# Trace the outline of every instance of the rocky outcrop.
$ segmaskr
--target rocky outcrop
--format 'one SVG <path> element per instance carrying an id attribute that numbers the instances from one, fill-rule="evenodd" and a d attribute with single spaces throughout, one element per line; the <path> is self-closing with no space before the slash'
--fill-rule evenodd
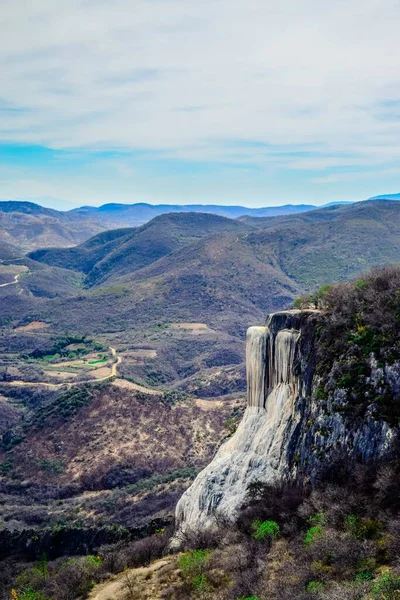
<path id="1" fill-rule="evenodd" d="M 247 407 L 243 418 L 235 434 L 223 444 L 212 461 L 199 475 L 179 501 L 176 512 L 177 530 L 174 543 L 178 546 L 187 531 L 211 528 L 219 516 L 233 520 L 246 495 L 249 484 L 256 481 L 268 482 L 295 477 L 299 470 L 311 479 L 316 476 L 323 466 L 336 459 L 343 453 L 365 460 L 382 456 L 390 450 L 394 434 L 386 422 L 374 419 L 371 412 L 361 420 L 353 419 L 337 410 L 340 399 L 340 390 L 323 402 L 318 399 L 319 380 L 315 370 L 315 332 L 320 313 L 311 311 L 285 311 L 269 316 L 265 327 L 250 327 L 247 333 L 246 348 L 247 390 Z"/>

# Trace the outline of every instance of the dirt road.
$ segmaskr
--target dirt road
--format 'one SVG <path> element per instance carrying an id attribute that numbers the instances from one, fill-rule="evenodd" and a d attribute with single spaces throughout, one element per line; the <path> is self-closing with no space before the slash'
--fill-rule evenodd
<path id="1" fill-rule="evenodd" d="M 0 284 L 0 288 L 16 284 L 19 282 L 20 276 L 21 274 L 19 273 L 14 276 L 14 280 L 12 282 L 4 283 L 5 284 Z"/>
<path id="2" fill-rule="evenodd" d="M 160 583 L 158 579 L 159 572 L 176 562 L 176 556 L 164 558 L 156 561 L 148 567 L 142 567 L 134 569 L 129 569 L 117 575 L 111 580 L 102 584 L 96 585 L 89 595 L 87 600 L 123 600 L 127 597 L 126 580 L 128 576 L 134 582 L 135 592 L 136 597 L 141 600 L 158 600 L 163 587 Z"/>

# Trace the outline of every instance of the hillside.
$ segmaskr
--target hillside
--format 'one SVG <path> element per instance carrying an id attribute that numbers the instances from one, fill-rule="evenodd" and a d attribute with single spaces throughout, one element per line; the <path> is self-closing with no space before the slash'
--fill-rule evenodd
<path id="1" fill-rule="evenodd" d="M 171 518 L 178 497 L 187 482 L 211 459 L 216 447 L 229 430 L 224 424 L 241 402 L 233 397 L 217 405 L 203 406 L 187 397 L 177 401 L 165 396 L 153 396 L 111 385 L 88 386 L 79 388 L 38 393 L 27 406 L 18 390 L 13 393 L 14 413 L 8 417 L 14 421 L 13 429 L 0 422 L 0 434 L 11 431 L 14 437 L 9 435 L 11 450 L 7 445 L 5 435 L 0 446 L 0 465 L 9 465 L 2 489 L 4 501 L 0 515 L 8 523 L 7 528 L 28 527 L 33 524 L 51 528 L 63 518 L 71 528 L 79 521 L 81 526 L 99 526 L 99 522 L 127 527 L 140 527 L 156 516 Z M 15 509 L 13 482 L 25 483 L 19 494 L 34 488 L 36 501 L 31 508 Z M 61 507 L 57 500 L 67 496 L 71 499 Z M 11 393 L 5 386 L 0 384 L 1 393 Z M 79 517 L 73 508 L 79 505 Z"/>
<path id="2" fill-rule="evenodd" d="M 400 530 L 399 459 L 399 300 L 400 268 L 392 267 L 370 273 L 352 282 L 333 285 L 301 300 L 306 308 L 272 315 L 257 332 L 272 338 L 274 354 L 259 352 L 251 342 L 248 367 L 255 378 L 248 395 L 249 408 L 241 420 L 241 403 L 231 396 L 219 404 L 166 394 L 158 397 L 122 391 L 109 384 L 56 394 L 39 394 L 27 403 L 22 394 L 14 394 L 8 419 L 18 419 L 14 411 L 24 411 L 21 437 L 2 436 L 3 445 L 12 442 L 3 462 L 1 489 L 4 524 L 0 598 L 8 600 L 11 587 L 19 594 L 43 594 L 34 598 L 72 599 L 85 592 L 90 600 L 195 600 L 396 600 L 400 590 L 399 549 Z M 196 482 L 208 472 L 209 481 L 198 500 L 188 507 L 189 515 L 204 515 L 196 530 L 183 530 L 178 553 L 170 554 L 171 529 L 165 528 L 174 503 L 198 470 L 211 456 L 213 460 Z M 202 528 L 225 499 L 227 513 L 218 516 L 212 529 Z M 265 411 L 254 411 L 253 399 L 265 404 Z M 133 529 L 151 516 L 154 520 L 147 528 Z M 262 365 L 273 379 L 267 387 Z M 216 455 L 214 449 L 224 437 L 228 438 Z M 271 479 L 270 468 L 280 476 Z M 263 461 L 269 468 L 262 474 Z M 248 455 L 256 447 L 256 455 Z"/>
<path id="3" fill-rule="evenodd" d="M 94 222 L 84 217 L 45 208 L 31 202 L 5 201 L 0 201 L 0 242 L 10 244 L 22 250 L 27 251 L 47 246 L 63 247 L 72 246 L 82 242 L 105 228 L 100 222 Z"/>
<path id="4" fill-rule="evenodd" d="M 229 232 L 235 232 L 239 235 L 251 230 L 251 226 L 215 215 L 197 213 L 174 213 L 157 217 L 145 225 L 131 230 L 127 229 L 119 230 L 103 233 L 74 249 L 61 249 L 40 250 L 30 254 L 31 258 L 56 266 L 80 270 L 86 274 L 86 282 L 88 286 L 97 285 L 107 280 L 112 280 L 122 275 L 136 271 L 156 261 L 162 257 L 170 254 L 175 250 L 198 239 L 216 232 L 223 234 Z"/>
<path id="5" fill-rule="evenodd" d="M 22 254 L 20 250 L 11 245 L 0 242 L 0 300 L 1 304 L 0 327 L 7 324 L 14 319 L 22 319 L 36 306 L 47 299 L 53 299 L 57 297 L 66 297 L 76 296 L 82 285 L 82 276 L 80 272 L 50 266 L 33 260 Z"/>
<path id="6" fill-rule="evenodd" d="M 243 218 L 243 221 L 263 230 L 249 235 L 247 241 L 254 246 L 259 255 L 273 257 L 285 273 L 296 281 L 298 285 L 311 289 L 331 281 L 348 279 L 375 265 L 391 264 L 400 261 L 400 205 L 396 202 L 381 200 L 376 200 L 341 206 L 330 207 L 284 218 L 262 219 Z"/>
<path id="7" fill-rule="evenodd" d="M 349 279 L 373 265 L 398 262 L 400 254 L 400 204 L 376 201 L 328 208 L 293 216 L 251 220 L 250 225 L 216 216 L 189 213 L 164 215 L 139 228 L 101 233 L 77 248 L 39 251 L 29 255 L 58 265 L 51 267 L 30 258 L 38 285 L 33 287 L 34 278 L 21 275 L 18 283 L 0 289 L 3 299 L 3 318 L 9 323 L 7 333 L 30 322 L 45 322 L 49 325 L 44 335 L 58 335 L 65 332 L 102 335 L 112 345 L 149 342 L 158 353 L 157 369 L 139 364 L 123 365 L 130 377 L 144 385 L 157 381 L 188 389 L 191 393 L 217 395 L 225 390 L 243 390 L 244 380 L 238 365 L 245 357 L 235 345 L 250 324 L 262 322 L 265 313 L 288 307 L 296 297 L 332 280 Z M 216 345 L 216 353 L 227 350 L 219 376 L 220 387 L 216 386 L 211 357 L 204 355 L 204 344 L 208 339 Z M 178 350 L 178 339 L 185 339 L 192 350 L 181 356 Z M 2 281 L 11 283 L 16 270 L 3 275 Z M 189 327 L 200 323 L 206 327 L 198 334 Z M 51 290 L 52 273 L 58 278 L 57 290 Z M 174 329 L 178 323 L 188 323 L 188 329 Z M 40 340 L 43 332 L 38 331 L 35 339 Z M 240 357 L 232 361 L 229 356 Z"/>
<path id="8" fill-rule="evenodd" d="M 47 321 L 55 334 L 67 331 L 105 335 L 110 344 L 130 343 L 135 339 L 152 341 L 157 347 L 159 359 L 156 371 L 158 380 L 193 391 L 193 382 L 186 377 L 197 377 L 196 388 L 205 390 L 214 378 L 203 359 L 202 337 L 183 330 L 179 335 L 186 335 L 192 349 L 188 356 L 179 356 L 175 343 L 179 332 L 170 326 L 177 323 L 203 323 L 214 332 L 214 343 L 225 346 L 227 351 L 238 355 L 234 340 L 241 337 L 249 325 L 262 322 L 265 313 L 288 307 L 296 297 L 332 280 L 348 279 L 374 265 L 396 263 L 400 256 L 400 203 L 376 201 L 328 208 L 293 216 L 251 220 L 251 226 L 211 215 L 191 214 L 162 216 L 137 229 L 103 233 L 76 249 L 40 251 L 31 255 L 63 266 L 80 268 L 87 289 L 80 289 L 75 295 L 32 303 L 29 311 L 16 310 L 17 306 L 10 303 L 4 307 L 4 316 L 11 319 L 13 328 L 30 321 Z M 130 365 L 129 376 L 144 384 L 151 384 L 153 376 L 139 365 Z M 237 363 L 226 358 L 220 378 L 222 389 L 227 389 Z"/>
<path id="9" fill-rule="evenodd" d="M 132 230 L 120 230 L 96 237 L 77 248 L 65 250 L 41 250 L 29 255 L 33 258 L 53 265 L 82 271 L 86 276 L 86 284 L 90 286 L 118 281 L 125 284 L 134 274 L 134 280 L 142 282 L 157 276 L 157 285 L 162 285 L 161 279 L 179 277 L 185 272 L 195 272 L 199 265 L 203 277 L 213 277 L 217 270 L 223 281 L 226 268 L 220 258 L 228 247 L 227 259 L 234 253 L 239 280 L 243 269 L 242 260 L 249 264 L 254 263 L 254 274 L 268 279 L 273 268 L 278 274 L 278 278 L 295 289 L 299 287 L 306 290 L 333 280 L 347 279 L 373 265 L 394 263 L 400 258 L 400 205 L 396 202 L 377 200 L 348 205 L 337 205 L 294 215 L 266 218 L 243 217 L 237 222 L 220 217 L 193 213 L 164 215 L 139 228 Z M 251 269 L 246 275 L 243 285 L 250 287 L 252 275 Z M 216 237 L 210 241 L 212 252 L 207 250 L 208 241 L 203 237 L 215 233 Z M 231 249 L 231 232 L 238 232 Z M 233 277 L 232 264 L 229 277 Z"/>

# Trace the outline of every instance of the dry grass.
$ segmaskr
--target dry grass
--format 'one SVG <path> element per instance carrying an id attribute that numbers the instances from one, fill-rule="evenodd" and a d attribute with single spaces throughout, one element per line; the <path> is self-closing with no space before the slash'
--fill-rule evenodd
<path id="1" fill-rule="evenodd" d="M 227 405 L 201 408 L 191 401 L 170 406 L 149 395 L 143 397 L 135 391 L 109 386 L 102 390 L 98 390 L 91 405 L 83 408 L 68 421 L 60 421 L 38 431 L 31 432 L 24 443 L 15 448 L 14 465 L 22 477 L 34 478 L 36 482 L 53 480 L 59 483 L 70 483 L 83 477 L 99 479 L 111 470 L 119 466 L 130 466 L 136 468 L 145 468 L 153 472 L 163 473 L 192 465 L 204 465 L 209 461 L 223 434 L 223 424 L 231 413 L 231 407 Z M 56 475 L 37 470 L 37 463 L 42 460 L 62 462 L 65 471 Z"/>

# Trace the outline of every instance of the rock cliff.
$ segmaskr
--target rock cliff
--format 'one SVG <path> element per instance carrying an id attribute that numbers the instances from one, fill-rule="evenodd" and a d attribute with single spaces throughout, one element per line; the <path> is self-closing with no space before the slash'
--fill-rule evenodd
<path id="1" fill-rule="evenodd" d="M 235 434 L 222 445 L 212 461 L 199 475 L 179 501 L 176 512 L 177 528 L 174 544 L 178 545 L 187 532 L 203 530 L 212 527 L 218 517 L 234 519 L 245 497 L 249 484 L 256 481 L 269 482 L 279 479 L 291 479 L 300 472 L 312 480 L 327 465 L 344 455 L 363 460 L 382 457 L 390 451 L 395 434 L 386 421 L 377 419 L 372 408 L 360 419 L 340 410 L 342 391 L 338 388 L 321 401 L 318 392 L 321 382 L 315 367 L 316 348 L 315 333 L 320 324 L 319 311 L 303 310 L 278 312 L 269 316 L 265 327 L 250 327 L 247 333 L 246 348 L 247 390 L 247 407 L 243 418 Z M 392 365 L 385 375 L 387 380 L 400 381 L 398 365 Z M 371 382 L 381 376 L 371 356 Z"/>

